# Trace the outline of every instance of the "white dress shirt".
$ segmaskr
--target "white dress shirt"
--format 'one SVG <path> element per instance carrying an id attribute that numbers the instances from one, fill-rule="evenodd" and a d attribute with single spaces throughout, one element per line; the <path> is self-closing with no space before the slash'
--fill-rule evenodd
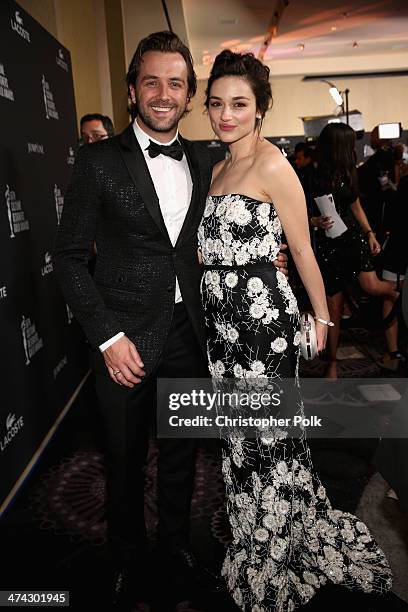
<path id="1" fill-rule="evenodd" d="M 154 158 L 150 157 L 147 150 L 150 140 L 159 144 L 171 145 L 178 137 L 178 132 L 172 140 L 165 143 L 161 143 L 145 133 L 135 119 L 133 126 L 135 135 L 142 150 L 155 188 L 164 222 L 171 242 L 174 248 L 176 243 L 187 213 L 191 198 L 193 185 L 187 160 L 185 154 L 180 161 L 161 154 Z M 99 347 L 102 352 L 125 334 L 121 332 L 105 342 Z M 178 280 L 176 277 L 175 302 L 177 303 L 182 301 Z"/>

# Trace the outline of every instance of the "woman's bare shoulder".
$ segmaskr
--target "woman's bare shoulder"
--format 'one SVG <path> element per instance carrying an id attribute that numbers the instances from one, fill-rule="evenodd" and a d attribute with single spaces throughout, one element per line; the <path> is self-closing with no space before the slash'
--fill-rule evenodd
<path id="1" fill-rule="evenodd" d="M 295 172 L 291 165 L 282 153 L 279 148 L 272 144 L 267 142 L 259 152 L 257 163 L 257 174 L 263 186 L 264 192 L 274 201 L 278 194 L 283 190 L 300 188 L 300 184 L 298 180 Z"/>
<path id="2" fill-rule="evenodd" d="M 271 171 L 279 171 L 288 164 L 286 159 L 278 147 L 268 141 L 264 140 L 261 147 L 259 148 L 257 156 L 257 163 L 262 170 L 270 172 Z"/>

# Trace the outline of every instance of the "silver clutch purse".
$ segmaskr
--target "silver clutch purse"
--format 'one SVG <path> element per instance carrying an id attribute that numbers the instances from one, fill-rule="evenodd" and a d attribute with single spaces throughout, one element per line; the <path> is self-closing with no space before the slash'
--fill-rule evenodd
<path id="1" fill-rule="evenodd" d="M 317 353 L 317 345 L 316 328 L 314 319 L 310 313 L 301 313 L 301 331 L 300 346 L 302 355 L 305 360 L 310 360 L 314 359 Z"/>

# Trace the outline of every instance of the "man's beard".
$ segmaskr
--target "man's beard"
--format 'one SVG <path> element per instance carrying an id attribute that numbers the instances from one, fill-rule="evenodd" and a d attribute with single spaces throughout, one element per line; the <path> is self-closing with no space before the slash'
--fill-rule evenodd
<path id="1" fill-rule="evenodd" d="M 178 127 L 178 123 L 184 114 L 186 110 L 187 105 L 183 108 L 179 108 L 177 113 L 173 117 L 169 119 L 168 123 L 162 122 L 163 123 L 158 122 L 150 115 L 148 106 L 143 108 L 137 99 L 137 114 L 148 128 L 154 131 L 164 133 L 169 132 Z"/>

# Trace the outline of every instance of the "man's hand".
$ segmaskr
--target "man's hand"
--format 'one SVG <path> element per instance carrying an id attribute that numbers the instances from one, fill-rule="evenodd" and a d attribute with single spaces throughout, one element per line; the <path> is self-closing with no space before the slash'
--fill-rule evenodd
<path id="1" fill-rule="evenodd" d="M 111 378 L 118 384 L 132 388 L 141 382 L 141 378 L 146 374 L 143 369 L 144 365 L 137 350 L 135 345 L 125 335 L 115 342 L 102 353 Z"/>
<path id="2" fill-rule="evenodd" d="M 288 263 L 288 258 L 286 254 L 281 251 L 283 251 L 288 248 L 287 244 L 281 244 L 280 247 L 280 251 L 277 257 L 273 262 L 276 267 L 277 267 L 279 271 L 288 276 L 288 272 L 287 267 Z"/>

